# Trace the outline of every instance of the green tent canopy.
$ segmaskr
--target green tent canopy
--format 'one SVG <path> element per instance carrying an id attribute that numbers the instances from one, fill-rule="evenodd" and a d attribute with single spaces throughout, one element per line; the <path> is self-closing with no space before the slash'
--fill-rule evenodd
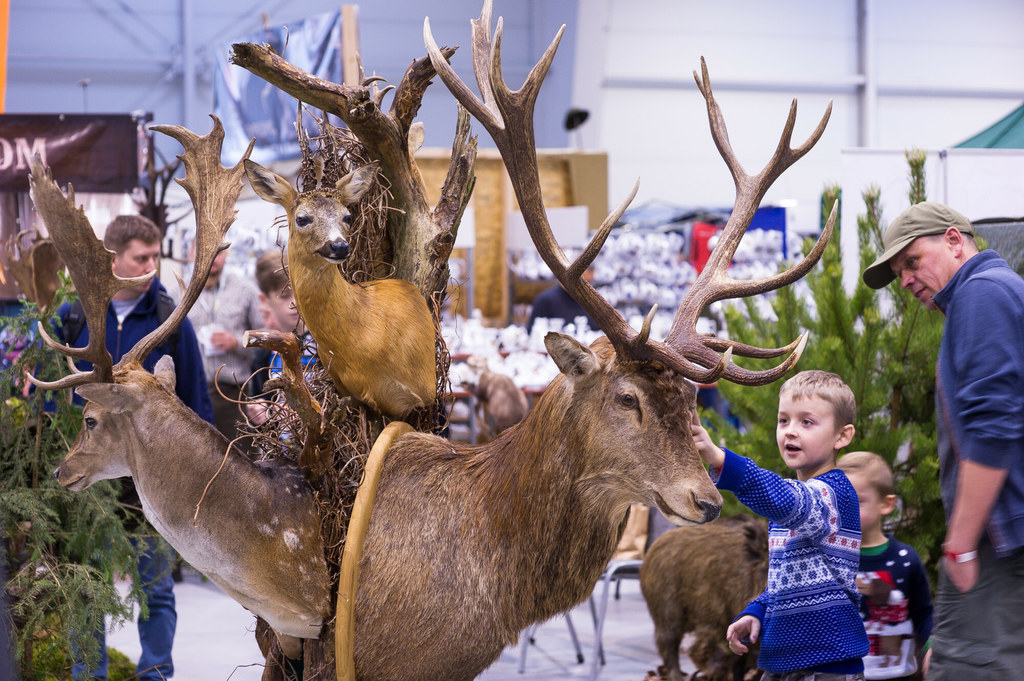
<path id="1" fill-rule="evenodd" d="M 956 145 L 957 148 L 990 148 L 1019 149 L 1024 148 L 1024 105 L 1022 105 L 991 126 L 972 137 Z"/>

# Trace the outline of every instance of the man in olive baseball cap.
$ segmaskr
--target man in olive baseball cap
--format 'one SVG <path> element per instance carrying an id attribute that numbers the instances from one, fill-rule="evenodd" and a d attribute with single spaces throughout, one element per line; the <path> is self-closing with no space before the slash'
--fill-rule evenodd
<path id="1" fill-rule="evenodd" d="M 940 578 L 935 599 L 935 625 L 925 663 L 928 681 L 985 681 L 996 678 L 1018 678 L 1024 663 L 1024 647 L 1019 644 L 1024 625 L 1024 485 L 1024 345 L 1024 280 L 992 249 L 979 252 L 972 225 L 963 215 L 941 204 L 926 201 L 910 207 L 891 223 L 883 235 L 883 253 L 862 275 L 868 287 L 882 288 L 895 279 L 923 304 L 944 314 L 944 326 L 936 366 L 936 439 L 941 493 L 947 521 Z M 985 622 L 985 630 L 979 633 L 978 622 Z"/>
<path id="2" fill-rule="evenodd" d="M 950 227 L 954 227 L 962 234 L 973 237 L 975 233 L 972 225 L 968 219 L 958 212 L 940 203 L 926 201 L 912 206 L 899 215 L 888 227 L 883 236 L 883 254 L 863 272 L 863 280 L 869 287 L 877 289 L 884 287 L 896 278 L 891 261 L 915 240 L 919 237 L 944 234 Z"/>

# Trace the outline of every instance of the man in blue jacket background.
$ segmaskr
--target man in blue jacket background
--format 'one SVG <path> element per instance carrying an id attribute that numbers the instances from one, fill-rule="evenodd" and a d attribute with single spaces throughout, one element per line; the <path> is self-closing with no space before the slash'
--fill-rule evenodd
<path id="1" fill-rule="evenodd" d="M 936 404 L 941 490 L 948 523 L 936 602 L 936 616 L 927 681 L 1017 678 L 1024 665 L 1024 525 L 1024 282 L 994 250 L 978 251 L 971 223 L 963 215 L 939 203 L 925 202 L 910 207 L 894 220 L 883 236 L 884 253 L 862 274 L 866 285 L 880 289 L 895 279 L 928 308 L 942 312 L 946 318 L 937 363 Z"/>
<path id="2" fill-rule="evenodd" d="M 155 542 L 149 540 L 140 546 L 139 572 L 149 609 L 148 619 L 139 619 L 138 626 L 142 653 L 138 662 L 138 678 L 142 681 L 155 681 L 173 676 L 173 665 L 171 653 L 176 626 L 176 614 L 170 563 L 167 556 L 155 548 Z M 105 344 L 115 364 L 137 343 L 167 319 L 174 305 L 158 278 L 154 278 L 144 284 L 119 290 L 114 294 L 107 311 Z M 169 353 L 173 358 L 176 377 L 175 392 L 181 400 L 207 422 L 214 424 L 213 410 L 207 389 L 202 357 L 192 325 L 186 318 L 177 330 L 143 360 L 143 367 L 151 373 L 160 358 Z M 114 252 L 113 273 L 123 278 L 143 276 L 158 269 L 162 234 L 155 224 L 143 216 L 123 215 L 114 219 L 106 229 L 103 240 L 105 247 Z M 81 303 L 63 306 L 60 311 L 62 340 L 73 347 L 85 347 L 89 340 L 89 329 L 85 324 Z M 127 509 L 142 509 L 132 478 L 121 478 L 122 489 L 120 500 Z M 101 664 L 90 672 L 97 678 L 107 678 L 107 660 L 104 631 L 94 633 L 101 645 Z M 84 665 L 75 663 L 72 674 L 76 680 L 84 676 Z M 131 531 L 142 521 L 138 515 L 128 518 L 126 525 Z M 91 363 L 80 361 L 77 367 L 85 372 L 91 369 Z"/>

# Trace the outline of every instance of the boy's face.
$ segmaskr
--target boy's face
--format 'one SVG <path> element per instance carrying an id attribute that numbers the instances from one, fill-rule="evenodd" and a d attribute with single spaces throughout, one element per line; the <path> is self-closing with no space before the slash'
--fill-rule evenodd
<path id="1" fill-rule="evenodd" d="M 299 320 L 299 314 L 294 304 L 294 294 L 290 286 L 286 286 L 281 290 L 268 296 L 261 293 L 260 298 L 268 307 L 282 330 L 294 330 Z"/>
<path id="2" fill-rule="evenodd" d="M 854 473 L 847 476 L 858 494 L 862 535 L 866 537 L 882 533 L 882 526 L 884 518 L 894 510 L 895 502 L 895 495 L 882 495 L 875 486 L 865 479 L 865 476 Z"/>
<path id="3" fill-rule="evenodd" d="M 781 455 L 786 465 L 796 472 L 799 480 L 807 480 L 834 468 L 836 452 L 850 443 L 854 429 L 851 423 L 838 428 L 834 421 L 834 413 L 831 403 L 817 397 L 803 397 L 795 398 L 786 391 L 780 394 L 777 427 L 777 441 Z"/>

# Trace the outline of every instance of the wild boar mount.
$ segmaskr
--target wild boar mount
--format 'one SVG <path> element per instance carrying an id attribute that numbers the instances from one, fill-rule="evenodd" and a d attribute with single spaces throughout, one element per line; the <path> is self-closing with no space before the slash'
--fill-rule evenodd
<path id="1" fill-rule="evenodd" d="M 759 281 L 735 281 L 726 272 L 735 250 L 769 185 L 820 139 L 832 106 L 804 144 L 791 148 L 795 101 L 774 154 L 762 171 L 749 176 L 735 158 L 704 62 L 694 77 L 706 102 L 712 135 L 736 183 L 735 208 L 705 269 L 684 297 L 665 341 L 650 339 L 650 319 L 637 332 L 581 277 L 633 196 L 613 210 L 583 253 L 571 263 L 553 238 L 541 198 L 533 131 L 533 105 L 559 43 L 560 31 L 518 91 L 510 91 L 500 74 L 502 19 L 491 37 L 491 3 L 472 24 L 472 56 L 482 100 L 458 79 L 448 62 L 455 50 L 438 47 L 424 22 L 428 56 L 412 63 L 386 115 L 373 82 L 354 88 L 316 80 L 260 45 L 234 45 L 233 60 L 305 102 L 344 119 L 389 182 L 394 198 L 388 220 L 396 276 L 412 282 L 431 300 L 447 281 L 445 261 L 471 188 L 475 141 L 469 138 L 467 109 L 487 129 L 501 153 L 533 241 L 555 275 L 607 334 L 588 347 L 568 336 L 550 333 L 544 342 L 560 372 L 524 420 L 485 445 L 460 444 L 427 433 L 391 428 L 373 458 L 383 460 L 362 554 L 348 578 L 358 591 L 339 586 L 333 602 L 352 491 L 360 479 L 371 430 L 344 442 L 332 435 L 334 422 L 311 397 L 294 362 L 282 414 L 296 404 L 306 420 L 291 432 L 296 441 L 317 432 L 332 481 L 312 493 L 287 459 L 257 464 L 174 398 L 166 361 L 153 377 L 135 366 L 181 320 L 195 299 L 230 222 L 242 167 L 190 166 L 191 146 L 212 159 L 220 155 L 188 130 L 163 127 L 185 146 L 186 185 L 201 217 L 197 273 L 174 316 L 114 368 L 100 341 L 78 350 L 48 342 L 69 356 L 91 359 L 97 368 L 44 387 L 82 386 L 85 425 L 58 472 L 61 483 L 77 491 L 102 478 L 133 476 L 148 518 L 176 549 L 278 632 L 280 644 L 270 641 L 265 679 L 281 678 L 280 656 L 304 655 L 305 679 L 416 680 L 471 680 L 492 663 L 523 629 L 582 602 L 590 593 L 615 548 L 631 501 L 655 507 L 677 525 L 706 523 L 718 517 L 722 499 L 706 473 L 688 431 L 696 404 L 694 382 L 727 381 L 756 387 L 777 380 L 796 364 L 806 339 L 803 335 L 784 348 L 762 349 L 696 333 L 700 310 L 715 301 L 769 291 L 795 282 L 817 262 L 833 230 L 835 211 L 808 257 L 791 269 Z M 136 282 L 109 277 L 110 259 L 81 215 L 40 167 L 33 167 L 34 195 L 48 194 L 53 208 L 42 213 L 58 248 L 93 254 L 91 266 L 69 266 L 90 320 L 101 320 L 113 291 Z M 412 157 L 411 122 L 423 91 L 436 72 L 464 108 L 442 201 L 431 210 Z M 732 356 L 786 358 L 771 370 L 753 371 L 735 365 Z M 182 449 L 182 433 L 188 433 L 188 464 L 174 465 L 163 457 Z M 243 530 L 231 523 L 244 510 Z M 176 494 L 164 494 L 170 475 Z M 354 624 L 341 615 L 354 607 Z M 134 399 L 106 399 L 106 392 Z"/>

